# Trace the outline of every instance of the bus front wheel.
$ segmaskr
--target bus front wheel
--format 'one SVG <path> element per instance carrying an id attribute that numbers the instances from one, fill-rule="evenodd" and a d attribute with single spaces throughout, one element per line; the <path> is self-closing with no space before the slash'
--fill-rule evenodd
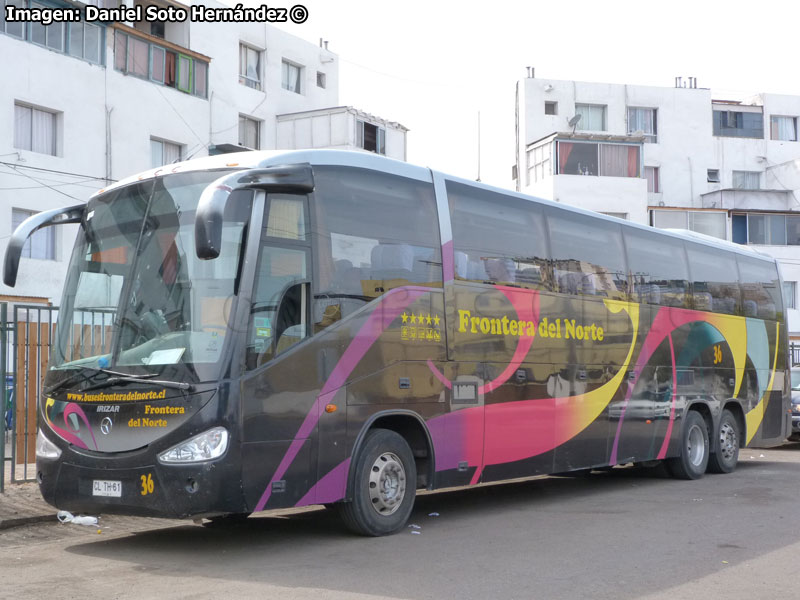
<path id="1" fill-rule="evenodd" d="M 667 464 L 674 477 L 681 479 L 698 479 L 705 473 L 709 459 L 709 437 L 705 419 L 696 411 L 689 411 L 684 420 L 681 436 L 681 452 L 679 456 L 668 459 Z"/>
<path id="2" fill-rule="evenodd" d="M 397 532 L 405 525 L 412 511 L 416 492 L 416 468 L 412 452 L 406 440 L 395 432 L 383 428 L 369 431 L 357 456 L 354 472 L 353 500 L 339 506 L 345 526 L 358 534 L 370 536 L 381 536 Z"/>

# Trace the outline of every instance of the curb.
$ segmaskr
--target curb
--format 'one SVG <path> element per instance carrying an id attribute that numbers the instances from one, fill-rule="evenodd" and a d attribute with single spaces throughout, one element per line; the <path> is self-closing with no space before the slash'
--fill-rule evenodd
<path id="1" fill-rule="evenodd" d="M 51 513 L 47 515 L 40 515 L 8 519 L 0 520 L 0 531 L 14 528 L 35 523 L 38 523 L 52 520 L 53 516 Z"/>

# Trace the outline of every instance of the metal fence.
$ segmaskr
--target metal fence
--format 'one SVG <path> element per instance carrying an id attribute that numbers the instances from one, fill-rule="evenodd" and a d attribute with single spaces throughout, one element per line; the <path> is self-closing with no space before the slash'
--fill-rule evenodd
<path id="1" fill-rule="evenodd" d="M 792 342 L 789 346 L 790 351 L 791 365 L 793 367 L 800 365 L 800 344 Z"/>
<path id="2" fill-rule="evenodd" d="M 15 304 L 12 308 L 6 303 L 0 303 L 0 380 L 4 381 L 3 408 L 3 443 L 0 451 L 3 467 L 3 476 L 0 480 L 0 493 L 6 480 L 13 483 L 35 480 L 35 450 L 38 427 L 38 406 L 43 378 L 48 366 L 54 331 L 59 308 L 46 305 L 26 304 Z"/>
<path id="3" fill-rule="evenodd" d="M 42 396 L 42 382 L 49 365 L 59 308 L 42 304 L 16 304 L 0 303 L 0 379 L 3 383 L 0 406 L 2 419 L 3 442 L 0 446 L 0 463 L 3 467 L 0 488 L 1 493 L 6 482 L 16 483 L 35 480 L 35 454 L 38 429 L 39 403 Z M 69 361 L 110 352 L 112 323 L 115 311 L 107 309 L 75 310 L 72 326 L 63 334 L 67 336 L 63 341 L 64 360 Z"/>

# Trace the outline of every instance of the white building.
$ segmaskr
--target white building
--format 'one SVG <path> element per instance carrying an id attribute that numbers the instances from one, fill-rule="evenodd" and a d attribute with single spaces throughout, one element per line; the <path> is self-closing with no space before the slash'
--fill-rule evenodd
<path id="1" fill-rule="evenodd" d="M 31 213 L 81 203 L 106 183 L 161 164 L 240 148 L 265 149 L 297 148 L 302 135 L 284 147 L 278 142 L 280 114 L 296 121 L 295 114 L 338 106 L 339 71 L 338 58 L 325 44 L 313 45 L 265 23 L 149 22 L 80 22 L 48 25 L 8 22 L 0 13 L 0 52 L 4 85 L 0 89 L 0 257 L 14 226 Z M 42 229 L 34 236 L 20 268 L 25 275 L 12 290 L 0 284 L 0 300 L 59 302 L 65 269 L 74 238 L 75 226 Z M 406 128 L 356 111 L 360 118 L 347 121 L 343 140 L 330 141 L 329 146 L 382 152 L 404 159 Z M 127 6 L 187 6 L 163 0 L 123 0 Z M 0 0 L 0 6 L 40 7 L 36 0 Z M 45 6 L 83 7 L 84 3 L 55 0 Z M 383 145 L 363 133 L 381 130 Z M 100 0 L 99 7 L 117 6 L 115 1 Z M 224 7 L 214 2 L 197 2 L 206 6 Z"/>
<path id="2" fill-rule="evenodd" d="M 673 88 L 537 79 L 530 76 L 517 84 L 518 119 L 515 176 L 517 189 L 534 195 L 663 228 L 684 228 L 751 246 L 780 260 L 791 336 L 800 339 L 800 313 L 796 291 L 800 272 L 800 148 L 797 126 L 800 113 L 800 97 L 761 93 L 743 101 L 714 100 L 709 89 L 697 88 L 694 78 L 677 78 Z"/>

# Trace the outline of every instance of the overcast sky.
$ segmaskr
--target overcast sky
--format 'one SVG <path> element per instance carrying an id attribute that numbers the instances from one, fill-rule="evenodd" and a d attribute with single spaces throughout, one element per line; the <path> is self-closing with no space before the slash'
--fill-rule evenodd
<path id="1" fill-rule="evenodd" d="M 299 0 L 309 9 L 309 20 L 301 25 L 281 25 L 282 29 L 318 45 L 321 36 L 339 57 L 340 102 L 408 126 L 408 161 L 473 179 L 478 175 L 478 110 L 481 115 L 481 180 L 508 188 L 513 161 L 515 84 L 532 65 L 537 78 L 673 86 L 675 76 L 696 76 L 699 86 L 712 88 L 715 98 L 769 92 L 800 95 L 800 80 L 796 68 L 799 49 L 795 40 L 800 9 L 796 2 L 765 0 L 759 2 L 691 0 L 675 0 L 668 2 L 559 0 L 515 2 L 335 0 Z M 246 0 L 248 6 L 262 3 Z"/>

